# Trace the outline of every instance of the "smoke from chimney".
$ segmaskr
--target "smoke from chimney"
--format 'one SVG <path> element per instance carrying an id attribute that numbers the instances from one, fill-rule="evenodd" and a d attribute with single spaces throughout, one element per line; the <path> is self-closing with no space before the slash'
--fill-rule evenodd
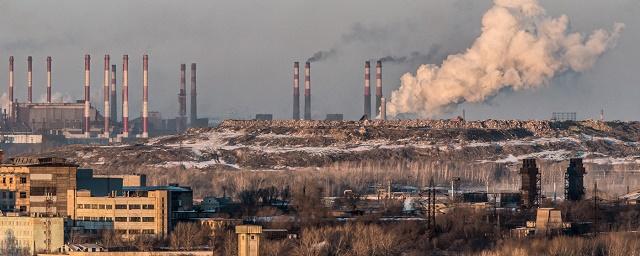
<path id="1" fill-rule="evenodd" d="M 315 53 L 310 57 L 306 61 L 310 63 L 317 62 L 325 60 L 329 58 L 337 55 L 337 50 L 335 49 L 331 49 L 327 51 L 319 51 Z"/>
<path id="2" fill-rule="evenodd" d="M 413 113 L 423 117 L 431 117 L 437 114 L 450 111 L 458 105 L 465 102 L 482 102 L 496 95 L 505 87 L 513 90 L 534 89 L 545 85 L 557 75 L 569 71 L 582 72 L 591 68 L 603 53 L 614 46 L 624 26 L 620 23 L 616 23 L 611 31 L 596 30 L 586 37 L 578 33 L 569 33 L 569 18 L 564 15 L 557 18 L 549 17 L 536 0 L 495 0 L 494 5 L 482 18 L 482 32 L 470 48 L 463 53 L 448 56 L 440 66 L 432 65 L 422 65 L 415 74 L 402 75 L 400 88 L 393 92 L 387 106 L 388 115 L 393 116 L 403 113 Z"/>

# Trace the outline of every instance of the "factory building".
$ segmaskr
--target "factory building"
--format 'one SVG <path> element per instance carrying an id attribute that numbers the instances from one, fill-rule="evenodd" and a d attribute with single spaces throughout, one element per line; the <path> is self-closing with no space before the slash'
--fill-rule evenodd
<path id="1" fill-rule="evenodd" d="M 10 215 L 0 216 L 0 248 L 11 245 L 4 245 L 13 239 L 13 245 L 23 248 L 28 248 L 29 255 L 35 255 L 36 252 L 59 252 L 64 245 L 64 220 L 60 217 L 37 217 Z"/>
<path id="2" fill-rule="evenodd" d="M 75 103 L 15 103 L 16 115 L 16 122 L 24 124 L 32 132 L 42 134 L 81 134 L 83 126 L 84 102 L 79 102 Z M 103 123 L 104 118 L 94 107 L 90 107 L 90 119 L 93 124 Z M 92 130 L 100 131 L 99 126 L 93 125 Z"/>

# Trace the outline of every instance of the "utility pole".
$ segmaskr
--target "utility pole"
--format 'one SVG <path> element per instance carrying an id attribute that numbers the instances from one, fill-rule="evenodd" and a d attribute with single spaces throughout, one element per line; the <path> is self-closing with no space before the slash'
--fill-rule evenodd
<path id="1" fill-rule="evenodd" d="M 598 227 L 598 211 L 597 192 L 597 181 L 594 181 L 594 210 L 593 214 L 594 218 L 593 224 L 594 228 L 594 237 L 597 233 Z"/>

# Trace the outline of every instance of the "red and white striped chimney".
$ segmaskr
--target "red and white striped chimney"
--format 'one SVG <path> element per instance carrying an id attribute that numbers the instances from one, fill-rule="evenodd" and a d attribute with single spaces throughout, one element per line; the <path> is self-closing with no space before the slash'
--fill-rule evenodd
<path id="1" fill-rule="evenodd" d="M 9 113 L 9 117 L 14 118 L 14 67 L 14 57 L 10 55 L 9 60 L 9 86 L 8 90 L 9 102 L 9 110 L 8 108 Z"/>
<path id="2" fill-rule="evenodd" d="M 143 130 L 141 138 L 148 138 L 148 55 L 145 54 L 143 57 L 143 103 L 142 122 Z"/>
<path id="3" fill-rule="evenodd" d="M 305 106 L 304 119 L 307 120 L 311 120 L 311 79 L 310 62 L 306 62 L 305 65 L 305 85 L 304 83 L 305 89 L 305 93 L 304 91 L 305 99 Z"/>
<path id="4" fill-rule="evenodd" d="M 377 117 L 380 113 L 381 103 L 382 96 L 383 98 L 382 91 L 382 61 L 378 60 L 376 66 L 376 115 Z"/>
<path id="5" fill-rule="evenodd" d="M 111 109 L 110 108 L 110 91 L 109 87 L 110 83 L 110 74 L 109 70 L 110 66 L 110 57 L 107 53 L 104 58 L 104 78 L 103 83 L 104 115 L 104 129 L 103 133 L 105 138 L 109 138 L 110 134 L 110 122 L 111 118 L 110 113 Z"/>
<path id="6" fill-rule="evenodd" d="M 116 65 L 112 63 L 111 68 L 111 80 L 110 91 L 111 89 L 110 98 L 110 104 L 111 108 L 110 113 L 111 117 L 111 121 L 114 126 L 117 125 L 118 116 L 117 111 L 117 96 L 116 89 L 117 85 L 116 80 Z"/>
<path id="7" fill-rule="evenodd" d="M 367 119 L 371 119 L 371 100 L 370 77 L 371 79 L 370 70 L 370 61 L 366 61 L 365 63 L 364 78 L 364 110 L 363 114 L 365 115 Z"/>
<path id="8" fill-rule="evenodd" d="M 84 130 L 83 128 L 84 133 L 87 138 L 90 137 L 90 55 L 86 53 L 85 58 L 85 74 L 84 95 L 85 99 L 84 104 Z"/>
<path id="9" fill-rule="evenodd" d="M 28 56 L 27 60 L 28 64 L 27 77 L 27 83 L 28 89 L 27 102 L 29 103 L 33 103 L 32 86 L 33 82 L 32 69 L 32 56 Z"/>
<path id="10" fill-rule="evenodd" d="M 52 79 L 52 75 L 51 71 L 52 67 L 52 59 L 49 55 L 47 58 L 47 99 L 47 103 L 51 103 L 52 99 L 51 98 L 51 93 Z"/>
<path id="11" fill-rule="evenodd" d="M 300 87 L 299 80 L 299 62 L 295 61 L 297 62 L 294 62 L 293 77 L 293 119 L 295 120 L 299 120 L 300 118 L 300 96 L 299 85 Z"/>
<path id="12" fill-rule="evenodd" d="M 127 138 L 129 135 L 128 131 L 129 131 L 128 119 L 129 115 L 128 100 L 128 55 L 123 55 L 123 66 L 122 89 L 122 120 L 123 126 L 122 137 Z"/>

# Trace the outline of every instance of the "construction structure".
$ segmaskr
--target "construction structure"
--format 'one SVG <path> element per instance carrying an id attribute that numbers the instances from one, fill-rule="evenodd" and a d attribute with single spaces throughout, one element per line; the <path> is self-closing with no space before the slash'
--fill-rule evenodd
<path id="1" fill-rule="evenodd" d="M 577 121 L 577 113 L 575 112 L 553 112 L 552 115 L 551 120 L 554 121 L 558 122 L 573 121 L 573 122 Z"/>
<path id="2" fill-rule="evenodd" d="M 531 158 L 527 158 L 522 160 L 522 166 L 520 169 L 521 183 L 521 187 L 520 191 L 521 195 L 521 206 L 526 209 L 537 208 L 540 202 L 541 189 L 540 174 L 539 170 L 536 164 L 536 160 Z"/>
<path id="3" fill-rule="evenodd" d="M 368 119 L 372 119 L 371 114 L 371 99 L 370 78 L 371 78 L 370 71 L 370 61 L 366 61 L 365 63 L 364 78 L 364 110 L 363 115 Z"/>
<path id="4" fill-rule="evenodd" d="M 300 92 L 299 85 L 300 87 L 299 80 L 299 62 L 295 61 L 297 62 L 294 62 L 293 73 L 293 114 L 292 116 L 293 120 L 299 120 L 300 118 Z"/>
<path id="5" fill-rule="evenodd" d="M 579 201 L 583 199 L 585 194 L 584 181 L 584 176 L 586 172 L 581 158 L 571 158 L 568 167 L 565 173 L 565 200 L 574 201 Z"/>
<path id="6" fill-rule="evenodd" d="M 255 225 L 240 225 L 235 227 L 236 234 L 238 235 L 238 256 L 258 256 L 260 247 L 260 237 L 262 233 L 262 227 Z"/>
<path id="7" fill-rule="evenodd" d="M 311 79 L 310 62 L 306 62 L 305 65 L 305 85 L 304 83 L 305 89 L 304 93 L 305 97 L 305 106 L 304 119 L 306 120 L 310 120 L 312 119 L 311 114 Z"/>

